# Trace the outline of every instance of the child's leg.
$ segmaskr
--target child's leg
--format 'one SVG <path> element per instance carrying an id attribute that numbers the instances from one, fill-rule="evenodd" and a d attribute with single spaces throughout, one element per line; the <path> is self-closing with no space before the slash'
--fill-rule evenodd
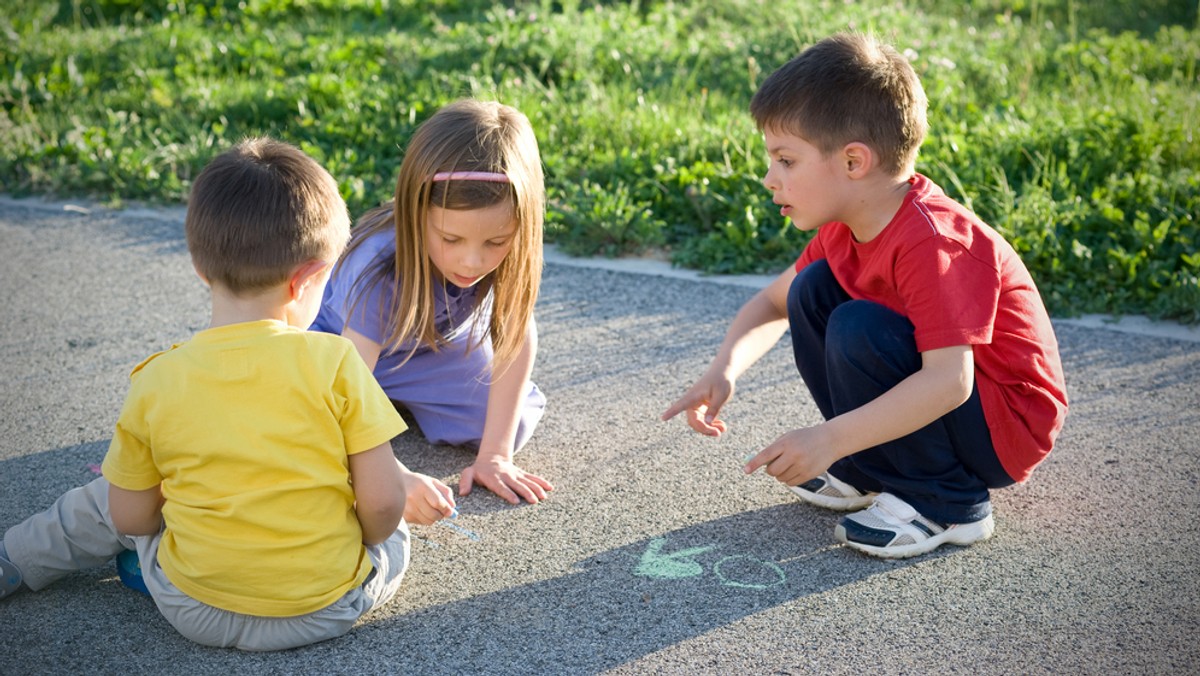
<path id="1" fill-rule="evenodd" d="M 367 547 L 374 569 L 372 575 L 362 587 L 364 593 L 372 601 L 371 609 L 386 604 L 397 594 L 410 560 L 410 535 L 407 524 L 402 520 L 395 533 L 381 544 Z"/>
<path id="2" fill-rule="evenodd" d="M 826 339 L 830 317 L 837 308 L 851 299 L 837 281 L 825 259 L 810 264 L 798 273 L 789 290 L 788 303 L 788 315 L 795 362 L 805 384 L 826 421 L 835 416 L 826 355 Z M 830 467 L 828 473 L 866 494 L 878 493 L 883 490 L 878 481 L 864 475 L 855 468 L 850 458 L 843 458 Z M 847 501 L 856 509 L 865 505 L 852 501 Z M 848 510 L 851 506 L 840 507 Z"/>
<path id="3" fill-rule="evenodd" d="M 870 402 L 921 367 L 911 324 L 905 318 L 875 303 L 851 300 L 837 282 L 825 261 L 817 261 L 800 272 L 790 289 L 788 310 L 796 363 L 821 412 L 827 419 Z M 976 521 L 990 513 L 987 488 L 1011 484 L 996 458 L 976 391 L 965 405 L 913 434 L 837 461 L 829 473 L 864 492 L 888 491 L 901 496 L 929 518 L 948 523 Z"/>
<path id="4" fill-rule="evenodd" d="M 73 489 L 62 496 L 48 509 L 7 530 L 3 542 L 9 558 L 21 572 L 25 584 L 32 590 L 39 590 L 70 573 L 106 564 L 123 550 L 136 548 L 133 539 L 118 534 L 112 523 L 108 509 L 108 482 L 101 477 L 84 486 Z"/>
<path id="5" fill-rule="evenodd" d="M 803 380 L 824 418 L 829 419 L 834 416 L 826 362 L 823 356 L 826 350 L 826 335 L 830 315 L 837 307 L 851 299 L 835 279 L 826 260 L 819 260 L 810 264 L 798 273 L 789 290 L 788 303 L 788 315 L 795 362 Z"/>
<path id="6" fill-rule="evenodd" d="M 438 352 L 422 350 L 400 368 L 392 368 L 384 361 L 376 368 L 375 375 L 390 398 L 403 404 L 413 415 L 423 434 L 430 442 L 479 447 L 486 417 L 493 351 L 488 341 L 472 350 L 467 349 L 467 337 L 463 337 Z M 521 410 L 514 449 L 519 450 L 531 436 L 544 411 L 546 398 L 536 386 L 531 382 Z"/>
<path id="7" fill-rule="evenodd" d="M 849 456 L 850 483 L 862 475 L 910 504 L 926 517 L 941 523 L 971 523 L 990 515 L 988 483 L 999 467 L 976 389 L 964 404 L 929 425 L 903 437 Z M 917 351 L 912 326 L 906 318 L 879 305 L 865 301 L 851 301 L 840 306 L 830 320 L 826 355 L 834 414 L 852 410 L 869 403 L 921 368 L 921 357 Z"/>

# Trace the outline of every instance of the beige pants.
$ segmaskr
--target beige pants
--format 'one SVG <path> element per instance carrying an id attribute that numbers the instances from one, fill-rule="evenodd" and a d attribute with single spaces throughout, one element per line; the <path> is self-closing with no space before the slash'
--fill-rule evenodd
<path id="1" fill-rule="evenodd" d="M 3 542 L 11 561 L 21 570 L 26 586 L 35 591 L 75 571 L 108 564 L 121 550 L 137 550 L 141 562 L 143 579 L 161 613 L 181 635 L 204 645 L 252 650 L 278 650 L 306 645 L 343 635 L 367 612 L 390 601 L 396 594 L 409 561 L 410 543 L 407 526 L 403 521 L 387 542 L 367 548 L 374 569 L 366 582 L 326 608 L 305 615 L 279 618 L 240 614 L 209 606 L 184 594 L 167 579 L 156 560 L 161 535 L 129 537 L 118 534 L 108 513 L 108 482 L 102 478 L 67 492 L 50 508 L 7 530 Z"/>

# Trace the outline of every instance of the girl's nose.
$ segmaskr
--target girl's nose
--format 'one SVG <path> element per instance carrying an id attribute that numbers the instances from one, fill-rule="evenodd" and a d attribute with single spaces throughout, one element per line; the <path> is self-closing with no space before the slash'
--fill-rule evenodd
<path id="1" fill-rule="evenodd" d="M 469 247 L 464 253 L 462 261 L 465 266 L 472 270 L 478 269 L 482 264 L 483 258 L 483 254 L 481 250 L 471 247 Z"/>

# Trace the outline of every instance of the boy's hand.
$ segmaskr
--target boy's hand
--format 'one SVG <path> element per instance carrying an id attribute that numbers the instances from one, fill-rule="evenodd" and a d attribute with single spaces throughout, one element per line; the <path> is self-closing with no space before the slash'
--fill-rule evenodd
<path id="1" fill-rule="evenodd" d="M 786 485 L 794 486 L 814 478 L 827 470 L 840 456 L 831 446 L 827 429 L 823 424 L 812 427 L 798 429 L 787 432 L 750 459 L 744 467 L 744 472 L 749 475 L 761 467 L 765 467 L 767 473 Z"/>
<path id="2" fill-rule="evenodd" d="M 733 382 L 725 378 L 706 375 L 689 389 L 685 395 L 672 404 L 662 415 L 661 420 L 666 421 L 687 410 L 687 422 L 692 429 L 707 436 L 718 437 L 728 429 L 726 424 L 718 418 L 721 407 L 731 398 L 734 390 Z"/>
<path id="3" fill-rule="evenodd" d="M 476 483 L 483 486 L 511 504 L 519 504 L 522 498 L 533 505 L 547 498 L 547 492 L 554 490 L 553 485 L 542 477 L 526 472 L 508 460 L 499 458 L 485 457 L 481 455 L 474 463 L 463 471 L 460 482 L 460 495 L 468 495 Z"/>
<path id="4" fill-rule="evenodd" d="M 406 492 L 406 500 L 404 518 L 407 522 L 420 525 L 429 525 L 452 515 L 455 505 L 452 490 L 442 482 L 432 477 L 405 469 L 402 479 Z"/>

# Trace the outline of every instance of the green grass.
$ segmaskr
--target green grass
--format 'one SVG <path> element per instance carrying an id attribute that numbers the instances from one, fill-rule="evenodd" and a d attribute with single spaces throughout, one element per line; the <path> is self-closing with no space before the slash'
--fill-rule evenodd
<path id="1" fill-rule="evenodd" d="M 776 272 L 796 256 L 806 239 L 778 216 L 759 180 L 766 168 L 762 141 L 745 109 L 764 76 L 820 37 L 848 27 L 877 33 L 909 54 L 929 93 L 931 130 L 917 167 L 1003 232 L 1025 259 L 1055 315 L 1107 312 L 1200 321 L 1200 131 L 1200 32 L 1195 1 L 972 0 L 751 2 L 481 2 L 469 0 L 254 0 L 211 2 L 116 0 L 23 1 L 0 17 L 0 192 L 182 203 L 194 175 L 215 152 L 247 134 L 268 133 L 299 144 L 331 170 L 355 214 L 389 197 L 407 136 L 440 105 L 462 96 L 497 98 L 528 113 L 541 141 L 551 201 L 547 238 L 572 254 L 587 255 L 667 254 L 678 265 L 716 273 Z"/>

